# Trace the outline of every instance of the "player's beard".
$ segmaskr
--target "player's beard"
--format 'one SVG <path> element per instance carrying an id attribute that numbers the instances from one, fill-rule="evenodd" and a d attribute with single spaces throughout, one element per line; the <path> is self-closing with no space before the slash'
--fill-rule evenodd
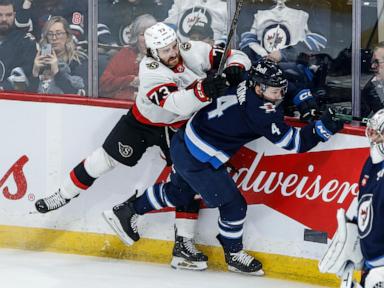
<path id="1" fill-rule="evenodd" d="M 172 57 L 167 60 L 166 65 L 167 66 L 170 68 L 173 68 L 179 63 L 180 59 L 180 55 L 175 56 L 177 57 Z"/>
<path id="2" fill-rule="evenodd" d="M 4 35 L 8 34 L 9 30 L 11 29 L 11 25 L 9 23 L 5 22 L 1 22 L 0 25 L 0 35 L 2 36 L 6 36 Z"/>

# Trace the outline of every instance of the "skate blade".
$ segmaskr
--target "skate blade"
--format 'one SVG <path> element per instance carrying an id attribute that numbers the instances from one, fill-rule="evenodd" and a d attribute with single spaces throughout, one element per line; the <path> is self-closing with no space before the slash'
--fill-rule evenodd
<path id="1" fill-rule="evenodd" d="M 228 270 L 232 272 L 239 273 L 246 275 L 255 276 L 264 276 L 265 274 L 263 270 L 261 269 L 258 270 L 253 272 L 245 272 L 238 269 L 234 267 L 230 266 L 228 266 Z"/>
<path id="2" fill-rule="evenodd" d="M 171 267 L 175 269 L 193 270 L 200 271 L 206 270 L 208 268 L 207 263 L 206 261 L 190 261 L 185 259 L 181 257 L 173 257 L 171 263 Z"/>
<path id="3" fill-rule="evenodd" d="M 107 210 L 102 213 L 105 220 L 109 225 L 112 229 L 125 244 L 131 246 L 135 241 L 128 236 L 123 229 L 121 225 L 119 220 L 111 210 Z"/>

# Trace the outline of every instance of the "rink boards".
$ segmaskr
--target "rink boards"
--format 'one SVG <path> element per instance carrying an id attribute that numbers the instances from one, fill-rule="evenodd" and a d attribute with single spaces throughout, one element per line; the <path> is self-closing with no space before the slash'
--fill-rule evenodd
<path id="1" fill-rule="evenodd" d="M 174 212 L 169 209 L 141 217 L 139 226 L 142 239 L 132 247 L 125 247 L 114 235 L 101 216 L 101 212 L 125 200 L 137 189 L 141 192 L 154 182 L 167 180 L 168 172 L 157 148 L 151 148 L 135 168 L 119 167 L 103 177 L 63 209 L 44 215 L 35 213 L 34 200 L 54 193 L 70 170 L 101 144 L 117 121 L 128 110 L 121 108 L 90 106 L 89 100 L 47 98 L 56 103 L 30 101 L 0 100 L 1 145 L 0 154 L 0 246 L 26 249 L 56 251 L 167 263 L 170 259 L 174 235 L 173 229 Z M 358 190 L 358 179 L 361 168 L 368 154 L 367 143 L 362 129 L 347 127 L 343 132 L 305 154 L 288 153 L 263 139 L 248 143 L 232 160 L 232 165 L 238 169 L 232 176 L 249 204 L 244 232 L 244 246 L 262 261 L 267 275 L 322 284 L 337 285 L 337 279 L 332 275 L 319 274 L 317 264 L 336 228 L 335 214 L 338 208 L 348 209 Z M 218 210 L 202 208 L 195 240 L 209 256 L 209 267 L 216 269 L 225 269 L 223 254 L 215 237 L 218 232 L 217 224 Z M 16 96 L 7 96 L 11 99 L 20 99 Z"/>

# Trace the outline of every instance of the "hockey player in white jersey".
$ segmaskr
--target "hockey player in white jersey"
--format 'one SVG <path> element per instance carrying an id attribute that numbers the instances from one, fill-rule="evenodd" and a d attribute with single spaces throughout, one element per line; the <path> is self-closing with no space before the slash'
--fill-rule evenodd
<path id="1" fill-rule="evenodd" d="M 210 1 L 202 0 L 175 0 L 173 5 L 169 11 L 167 19 L 164 20 L 165 23 L 170 24 L 177 30 L 178 35 L 181 40 L 185 41 L 189 39 L 188 34 L 191 28 L 195 25 L 202 23 L 202 26 L 210 26 L 214 32 L 214 40 L 218 40 L 225 37 L 228 19 L 227 8 L 227 2 L 222 0 L 208 0 Z"/>
<path id="2" fill-rule="evenodd" d="M 179 43 L 175 31 L 163 23 L 157 23 L 146 30 L 144 35 L 148 54 L 141 61 L 139 72 L 140 84 L 135 104 L 118 122 L 112 130 L 101 147 L 96 150 L 70 172 L 66 179 L 57 192 L 50 196 L 39 200 L 35 203 L 37 211 L 44 213 L 57 209 L 65 205 L 72 199 L 91 186 L 96 179 L 120 164 L 131 167 L 135 166 L 147 149 L 152 146 L 160 146 L 167 160 L 167 165 L 171 165 L 169 154 L 169 142 L 175 128 L 181 127 L 193 113 L 211 102 L 211 99 L 223 95 L 227 87 L 225 82 L 240 83 L 242 71 L 250 68 L 250 62 L 246 55 L 239 51 L 232 50 L 227 61 L 227 67 L 224 71 L 228 77 L 207 77 L 206 73 L 218 67 L 222 54 L 222 49 L 217 49 L 203 42 L 195 42 Z M 196 222 L 194 216 L 189 219 L 177 218 L 175 227 L 177 231 L 172 264 L 176 268 L 203 270 L 207 267 L 207 257 L 195 248 L 193 241 L 194 226 Z M 197 214 L 198 207 L 196 203 L 187 207 L 176 207 L 176 211 L 183 211 L 193 215 Z M 116 215 L 109 215 L 110 224 L 115 229 L 114 222 Z"/>

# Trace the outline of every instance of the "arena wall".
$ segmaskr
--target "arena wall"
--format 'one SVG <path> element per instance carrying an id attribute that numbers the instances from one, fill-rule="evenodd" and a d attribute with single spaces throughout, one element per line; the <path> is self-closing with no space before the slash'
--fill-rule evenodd
<path id="1" fill-rule="evenodd" d="M 90 188 L 64 208 L 48 214 L 36 214 L 34 207 L 35 200 L 55 192 L 70 170 L 101 144 L 118 119 L 126 112 L 129 105 L 125 102 L 114 102 L 73 97 L 53 97 L 9 94 L 3 93 L 0 97 L 1 148 L 0 157 L 0 247 L 62 252 L 166 263 L 170 261 L 174 235 L 174 212 L 170 209 L 142 216 L 139 223 L 142 240 L 129 247 L 122 244 L 102 218 L 101 212 L 127 199 L 136 189 L 140 192 L 156 181 L 166 181 L 169 172 L 157 148 L 151 148 L 135 168 L 119 167 L 103 177 Z M 358 193 L 358 179 L 361 168 L 368 155 L 368 151 L 363 129 L 349 126 L 328 142 L 320 144 L 310 152 L 303 154 L 291 154 L 262 139 L 247 144 L 231 161 L 234 167 L 233 176 L 249 205 L 244 237 L 245 248 L 262 261 L 268 276 L 302 281 L 331 286 L 338 286 L 336 276 L 318 273 L 317 264 L 336 228 L 335 214 L 338 208 L 349 208 L 353 198 Z M 209 255 L 209 268 L 225 270 L 224 256 L 215 237 L 217 233 L 217 210 L 203 208 L 200 213 L 196 240 L 202 250 Z"/>

